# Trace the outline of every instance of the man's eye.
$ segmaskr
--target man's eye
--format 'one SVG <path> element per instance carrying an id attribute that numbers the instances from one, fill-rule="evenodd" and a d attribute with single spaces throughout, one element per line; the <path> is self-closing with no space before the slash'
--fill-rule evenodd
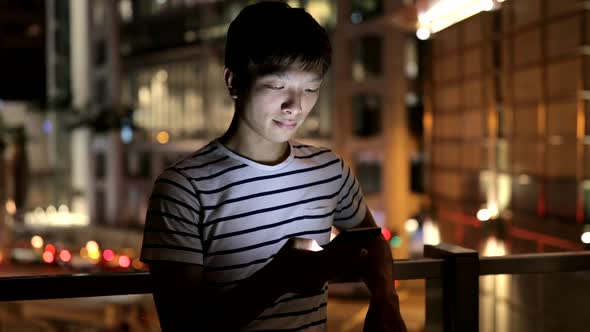
<path id="1" fill-rule="evenodd" d="M 318 89 L 306 89 L 305 91 L 309 93 L 316 93 L 320 90 Z"/>
<path id="2" fill-rule="evenodd" d="M 269 85 L 271 84 L 265 86 L 268 88 L 274 90 L 280 90 L 284 88 L 283 86 L 273 85 Z"/>

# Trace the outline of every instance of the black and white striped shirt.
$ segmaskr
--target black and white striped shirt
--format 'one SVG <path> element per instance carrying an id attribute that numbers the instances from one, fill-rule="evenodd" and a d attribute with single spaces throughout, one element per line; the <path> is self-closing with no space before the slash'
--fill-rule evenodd
<path id="1" fill-rule="evenodd" d="M 280 164 L 270 166 L 257 163 L 234 153 L 215 140 L 204 147 L 165 170 L 155 182 L 147 213 L 141 257 L 143 261 L 163 260 L 183 262 L 202 265 L 206 284 L 223 292 L 251 275 L 268 263 L 290 237 L 314 238 L 321 246 L 330 242 L 331 226 L 343 229 L 358 225 L 364 217 L 367 209 L 359 183 L 343 160 L 329 149 L 310 146 L 290 141 L 291 154 Z M 245 331 L 326 331 L 327 286 L 320 295 L 304 297 L 294 294 L 285 294 L 248 326 Z"/>

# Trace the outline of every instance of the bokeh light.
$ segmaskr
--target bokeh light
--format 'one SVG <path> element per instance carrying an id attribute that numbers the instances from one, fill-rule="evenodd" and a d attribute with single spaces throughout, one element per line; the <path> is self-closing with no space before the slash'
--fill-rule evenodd
<path id="1" fill-rule="evenodd" d="M 170 136 L 167 131 L 159 131 L 156 137 L 157 142 L 161 144 L 165 144 L 169 142 Z"/>
<path id="2" fill-rule="evenodd" d="M 14 201 L 15 200 L 10 199 L 6 201 L 5 206 L 6 210 L 9 215 L 13 215 L 15 214 L 17 209 L 16 210 L 16 205 Z"/>
<path id="3" fill-rule="evenodd" d="M 72 257 L 70 252 L 68 250 L 64 249 L 62 250 L 61 250 L 59 254 L 59 258 L 64 262 L 68 262 L 70 261 Z"/>
<path id="4" fill-rule="evenodd" d="M 42 237 L 38 235 L 36 235 L 31 238 L 31 246 L 36 249 L 40 249 L 43 247 L 44 241 Z"/>
<path id="5" fill-rule="evenodd" d="M 45 247 L 45 251 L 48 252 L 52 253 L 52 255 L 55 255 L 56 251 L 56 247 L 52 244 L 47 244 Z"/>
<path id="6" fill-rule="evenodd" d="M 54 253 L 53 253 L 49 251 L 45 251 L 42 256 L 43 261 L 49 264 L 50 262 L 51 264 L 54 260 Z"/>
<path id="7" fill-rule="evenodd" d="M 114 259 L 115 255 L 112 249 L 107 249 L 103 251 L 103 259 L 108 262 L 110 262 Z"/>
<path id="8" fill-rule="evenodd" d="M 130 258 L 127 256 L 123 255 L 119 257 L 119 265 L 124 268 L 128 268 L 130 266 L 131 262 Z"/>

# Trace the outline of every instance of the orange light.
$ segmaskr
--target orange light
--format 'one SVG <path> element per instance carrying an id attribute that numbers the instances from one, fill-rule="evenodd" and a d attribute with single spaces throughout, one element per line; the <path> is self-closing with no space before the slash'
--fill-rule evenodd
<path id="1" fill-rule="evenodd" d="M 157 133 L 156 140 L 161 144 L 165 144 L 169 142 L 170 136 L 168 132 L 164 131 L 161 131 Z"/>
<path id="2" fill-rule="evenodd" d="M 103 253 L 103 259 L 108 262 L 109 262 L 113 260 L 115 256 L 114 252 L 110 249 L 105 249 Z"/>
<path id="3" fill-rule="evenodd" d="M 68 250 L 62 249 L 59 254 L 59 258 L 64 262 L 69 262 L 71 259 L 72 258 L 71 254 Z"/>
<path id="4" fill-rule="evenodd" d="M 56 250 L 55 246 L 51 244 L 47 244 L 45 247 L 45 251 L 48 252 L 49 252 L 54 256 L 56 252 Z"/>
<path id="5" fill-rule="evenodd" d="M 399 280 L 394 280 L 394 288 L 397 289 L 398 289 L 400 282 Z"/>
<path id="6" fill-rule="evenodd" d="M 52 263 L 54 260 L 54 255 L 53 253 L 49 251 L 45 251 L 42 256 L 43 261 L 47 263 Z"/>
<path id="7" fill-rule="evenodd" d="M 133 260 L 132 266 L 136 269 L 140 270 L 144 268 L 144 264 L 138 259 L 134 259 L 136 260 Z"/>
<path id="8" fill-rule="evenodd" d="M 128 268 L 130 266 L 131 262 L 130 258 L 127 256 L 120 256 L 119 259 L 119 265 L 124 268 Z"/>
<path id="9" fill-rule="evenodd" d="M 391 232 L 387 229 L 385 228 L 381 228 L 381 232 L 386 241 L 388 241 L 390 240 L 392 236 Z"/>

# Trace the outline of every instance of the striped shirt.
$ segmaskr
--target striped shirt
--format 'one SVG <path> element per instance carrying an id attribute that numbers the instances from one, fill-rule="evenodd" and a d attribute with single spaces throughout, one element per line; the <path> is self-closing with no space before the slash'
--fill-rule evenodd
<path id="1" fill-rule="evenodd" d="M 165 170 L 155 182 L 147 213 L 141 257 L 143 261 L 163 260 L 183 262 L 201 265 L 207 285 L 221 292 L 226 291 L 267 264 L 291 236 L 315 239 L 321 246 L 329 243 L 332 226 L 342 229 L 356 226 L 361 222 L 367 209 L 359 183 L 343 160 L 329 149 L 310 146 L 290 141 L 290 156 L 279 164 L 270 166 L 257 163 L 234 153 L 216 140 Z M 320 294 L 305 297 L 288 293 L 280 297 L 257 318 L 246 327 L 245 331 L 326 331 L 327 286 Z"/>

